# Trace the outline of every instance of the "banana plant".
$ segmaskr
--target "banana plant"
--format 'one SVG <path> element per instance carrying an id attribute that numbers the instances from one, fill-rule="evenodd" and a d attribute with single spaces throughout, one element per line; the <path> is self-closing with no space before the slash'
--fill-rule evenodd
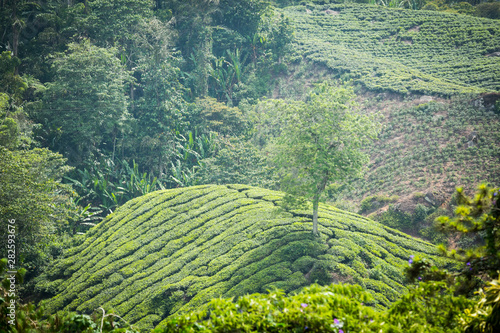
<path id="1" fill-rule="evenodd" d="M 192 186 L 197 184 L 197 177 L 196 173 L 204 166 L 203 160 L 213 156 L 217 148 L 218 137 L 216 132 L 211 132 L 207 135 L 203 134 L 197 137 L 192 132 L 188 132 L 188 139 L 181 135 L 178 136 L 177 147 L 177 153 L 174 161 L 171 162 L 171 174 L 168 180 L 173 181 L 174 186 L 179 187 Z"/>
<path id="2" fill-rule="evenodd" d="M 152 177 L 145 172 L 140 174 L 138 165 L 134 160 L 131 168 L 126 160 L 122 161 L 123 166 L 122 170 L 125 170 L 126 172 L 121 179 L 121 186 L 116 188 L 121 191 L 127 200 L 136 197 L 141 196 L 156 190 L 159 188 L 164 190 L 164 188 L 161 184 L 156 177 Z"/>
<path id="3" fill-rule="evenodd" d="M 230 61 L 229 65 L 233 70 L 234 74 L 236 78 L 236 83 L 238 83 L 241 81 L 242 69 L 242 63 L 245 62 L 246 58 L 241 61 L 240 56 L 239 50 L 237 48 L 234 53 L 233 53 L 228 50 L 225 52 L 228 54 Z"/>
<path id="4" fill-rule="evenodd" d="M 227 66 L 228 62 L 223 58 L 218 58 L 220 59 L 215 60 L 213 68 L 210 74 L 210 76 L 215 83 L 213 90 L 214 90 L 218 100 L 221 100 L 224 96 L 228 101 L 230 98 L 230 94 L 228 93 L 230 85 L 233 80 L 234 74 L 229 70 Z"/>
<path id="5" fill-rule="evenodd" d="M 215 83 L 215 87 L 213 89 L 218 99 L 221 100 L 224 96 L 227 102 L 232 101 L 232 97 L 234 86 L 242 81 L 242 76 L 244 72 L 244 64 L 246 60 L 245 56 L 242 60 L 240 52 L 237 48 L 234 53 L 226 49 L 227 56 L 215 60 L 211 71 L 210 76 Z"/>
<path id="6" fill-rule="evenodd" d="M 100 165 L 92 165 L 90 169 L 78 170 L 79 179 L 75 179 L 66 177 L 66 180 L 69 181 L 81 196 L 81 201 L 101 208 L 103 213 L 109 214 L 116 208 L 131 199 L 151 192 L 160 189 L 164 189 L 164 187 L 158 180 L 147 173 L 140 173 L 138 164 L 134 160 L 131 167 L 127 161 L 123 160 L 120 164 L 116 165 L 112 160 L 108 159 L 103 161 Z"/>
<path id="7" fill-rule="evenodd" d="M 266 36 L 265 36 L 258 32 L 257 32 L 252 36 L 247 36 L 246 38 L 251 48 L 252 58 L 252 62 L 255 66 L 257 60 L 260 55 L 259 53 L 259 49 L 265 47 L 265 46 L 267 42 Z"/>
<path id="8" fill-rule="evenodd" d="M 197 138 L 196 145 L 197 150 L 200 156 L 201 160 L 210 157 L 215 153 L 217 146 L 218 133 L 214 132 L 210 132 L 208 135 L 204 134 Z"/>
<path id="9" fill-rule="evenodd" d="M 82 198 L 77 198 L 79 199 L 73 201 L 74 205 L 79 207 L 78 208 L 75 215 L 70 220 L 70 228 L 73 234 L 80 234 L 99 223 L 103 219 L 100 215 L 103 211 L 96 207 L 92 207 L 90 203 L 83 207 L 79 206 L 79 202 Z"/>
<path id="10" fill-rule="evenodd" d="M 183 187 L 192 186 L 196 185 L 196 172 L 199 166 L 192 166 L 191 168 L 184 166 L 180 160 L 176 160 L 176 162 L 171 162 L 171 167 L 172 175 L 170 175 L 170 179 L 175 183 L 177 187 Z"/>

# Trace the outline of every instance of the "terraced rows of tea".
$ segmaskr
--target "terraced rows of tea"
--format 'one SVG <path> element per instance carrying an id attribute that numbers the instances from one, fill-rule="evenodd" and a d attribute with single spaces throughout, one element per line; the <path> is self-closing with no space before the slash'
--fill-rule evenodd
<path id="1" fill-rule="evenodd" d="M 291 18 L 296 30 L 296 55 L 330 69 L 345 79 L 353 79 L 371 90 L 386 90 L 401 93 L 408 92 L 448 96 L 454 94 L 468 94 L 500 90 L 500 57 L 493 55 L 500 50 L 500 26 L 496 20 L 439 12 L 402 10 L 359 4 L 332 4 L 323 6 L 300 6 L 284 8 L 284 14 Z"/>
<path id="2" fill-rule="evenodd" d="M 434 101 L 421 103 L 417 100 L 409 101 L 403 108 L 397 102 L 385 101 L 375 107 L 379 109 L 387 107 L 387 115 L 383 130 L 378 139 L 367 148 L 371 160 L 368 171 L 362 179 L 355 180 L 346 192 L 348 198 L 359 198 L 379 193 L 405 195 L 418 191 L 444 190 L 450 197 L 458 185 L 472 191 L 481 182 L 496 184 L 500 182 L 500 169 L 498 165 L 500 153 L 500 115 L 493 112 L 472 106 L 469 99 L 447 102 Z"/>
<path id="3" fill-rule="evenodd" d="M 373 305 L 378 307 L 388 305 L 406 290 L 402 271 L 411 255 L 420 255 L 430 258 L 441 265 L 453 265 L 437 255 L 432 245 L 381 225 L 371 220 L 324 205 L 320 205 L 319 222 L 320 237 L 313 237 L 310 211 L 285 210 L 279 206 L 283 193 L 241 185 L 218 186 L 208 185 L 155 192 L 130 201 L 88 232 L 38 279 L 36 288 L 48 297 L 46 309 L 52 313 L 61 310 L 74 310 L 88 313 L 101 306 L 114 311 L 128 321 L 143 329 L 154 327 L 169 315 L 201 307 L 214 297 L 231 297 L 278 288 L 291 292 L 311 283 L 350 282 L 360 284 L 374 295 Z"/>

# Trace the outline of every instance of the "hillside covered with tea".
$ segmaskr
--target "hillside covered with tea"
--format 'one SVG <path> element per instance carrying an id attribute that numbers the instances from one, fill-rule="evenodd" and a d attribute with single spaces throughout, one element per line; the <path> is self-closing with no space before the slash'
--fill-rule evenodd
<path id="1" fill-rule="evenodd" d="M 473 94 L 499 91 L 500 59 L 497 53 L 500 42 L 500 29 L 498 21 L 461 15 L 427 11 L 416 11 L 355 4 L 331 4 L 322 6 L 301 6 L 284 8 L 284 13 L 292 20 L 296 34 L 296 41 L 294 55 L 300 57 L 329 69 L 337 76 L 360 83 L 370 90 L 382 92 L 387 91 L 405 94 L 410 93 L 444 96 L 459 94 Z"/>
<path id="2" fill-rule="evenodd" d="M 318 239 L 311 235 L 311 217 L 308 211 L 295 210 L 287 211 L 278 205 L 283 198 L 283 193 L 240 185 L 202 186 L 155 192 L 129 202 L 87 233 L 79 245 L 70 249 L 43 274 L 36 287 L 39 291 L 52 296 L 46 305 L 48 311 L 68 310 L 88 313 L 100 306 L 113 309 L 129 322 L 143 328 L 153 327 L 168 316 L 204 307 L 213 298 L 239 296 L 278 288 L 287 292 L 298 291 L 309 284 L 352 283 L 358 284 L 373 295 L 373 307 L 386 307 L 399 298 L 406 290 L 402 273 L 411 256 L 419 255 L 431 258 L 441 265 L 446 264 L 432 245 L 366 219 L 326 205 L 321 205 L 319 230 L 321 235 Z"/>
<path id="3" fill-rule="evenodd" d="M 364 148 L 371 160 L 363 177 L 341 184 L 329 192 L 329 200 L 346 209 L 365 214 L 386 224 L 435 242 L 447 241 L 441 235 L 434 232 L 434 217 L 451 210 L 448 205 L 457 185 L 470 190 L 482 182 L 493 184 L 499 183 L 500 132 L 498 90 L 500 59 L 498 51 L 499 25 L 493 20 L 454 13 L 407 10 L 355 4 L 309 5 L 284 7 L 283 12 L 290 17 L 296 28 L 290 77 L 280 80 L 274 91 L 274 95 L 285 98 L 304 97 L 304 87 L 311 83 L 331 78 L 352 80 L 358 92 L 358 99 L 362 113 L 380 113 L 383 127 L 378 139 Z"/>

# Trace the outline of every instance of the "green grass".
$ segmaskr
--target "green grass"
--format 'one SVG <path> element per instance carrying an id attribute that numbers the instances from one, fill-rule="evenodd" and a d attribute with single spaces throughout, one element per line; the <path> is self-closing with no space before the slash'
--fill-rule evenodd
<path id="1" fill-rule="evenodd" d="M 474 94 L 483 92 L 500 90 L 500 58 L 487 55 L 500 50 L 500 26 L 496 20 L 438 12 L 395 9 L 359 4 L 331 4 L 322 6 L 304 6 L 288 7 L 282 10 L 291 19 L 296 30 L 295 57 L 319 65 L 332 71 L 336 76 L 345 79 L 351 79 L 373 91 L 390 91 L 400 93 L 415 93 L 448 96 L 456 94 Z"/>
<path id="2" fill-rule="evenodd" d="M 100 306 L 112 309 L 128 321 L 144 329 L 151 328 L 170 315 L 190 311 L 206 305 L 212 298 L 237 296 L 279 288 L 290 293 L 316 281 L 320 283 L 343 282 L 359 283 L 375 296 L 374 307 L 386 306 L 405 290 L 402 272 L 411 254 L 424 255 L 443 265 L 452 264 L 439 257 L 433 246 L 367 219 L 329 206 L 320 205 L 319 224 L 320 238 L 313 238 L 310 211 L 285 211 L 277 204 L 283 193 L 240 185 L 223 186 L 202 186 L 155 192 L 130 201 L 86 234 L 78 245 L 70 249 L 39 278 L 36 289 L 52 295 L 46 303 L 47 310 L 53 312 L 63 310 L 90 312 Z"/>

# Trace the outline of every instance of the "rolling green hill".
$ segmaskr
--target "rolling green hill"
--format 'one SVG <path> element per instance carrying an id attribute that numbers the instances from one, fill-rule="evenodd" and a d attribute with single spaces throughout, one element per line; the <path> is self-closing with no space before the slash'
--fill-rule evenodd
<path id="1" fill-rule="evenodd" d="M 352 79 L 373 91 L 390 91 L 400 93 L 415 93 L 447 96 L 455 94 L 472 94 L 500 90 L 500 57 L 493 55 L 500 50 L 500 26 L 497 20 L 486 19 L 469 16 L 428 11 L 416 11 L 357 4 L 332 4 L 323 6 L 300 6 L 284 8 L 284 14 L 291 18 L 296 31 L 295 53 L 297 57 L 325 67 L 344 79 Z"/>
<path id="2" fill-rule="evenodd" d="M 314 282 L 325 284 L 336 282 L 358 283 L 374 295 L 376 307 L 385 306 L 397 299 L 405 289 L 402 269 L 407 266 L 410 255 L 420 255 L 431 258 L 441 265 L 451 264 L 438 256 L 433 246 L 370 220 L 326 205 L 320 205 L 319 224 L 320 238 L 313 238 L 310 211 L 285 210 L 278 205 L 283 193 L 241 185 L 216 186 L 209 185 L 154 192 L 130 201 L 86 234 L 79 244 L 70 249 L 39 278 L 37 288 L 49 299 L 46 305 L 48 311 L 71 310 L 90 312 L 100 306 L 116 311 L 125 319 L 142 328 L 153 327 L 171 314 L 196 309 L 215 297 L 231 297 L 278 288 L 290 292 Z"/>

